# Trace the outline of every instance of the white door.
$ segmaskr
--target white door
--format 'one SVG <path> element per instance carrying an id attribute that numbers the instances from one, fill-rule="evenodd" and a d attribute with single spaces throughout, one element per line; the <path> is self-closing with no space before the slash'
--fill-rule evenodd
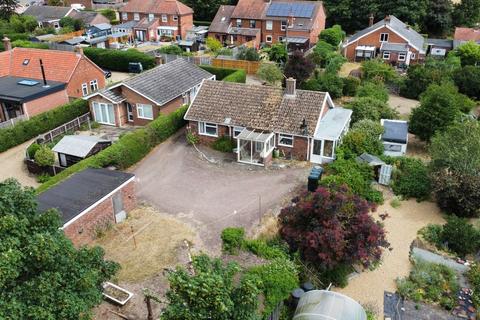
<path id="1" fill-rule="evenodd" d="M 147 32 L 140 30 L 136 30 L 136 37 L 138 41 L 143 42 L 144 42 L 146 37 L 145 38 L 145 33 Z"/>
<path id="2" fill-rule="evenodd" d="M 311 145 L 311 152 L 310 161 L 313 163 L 321 164 L 322 162 L 322 140 L 313 139 L 313 143 Z"/>
<path id="3" fill-rule="evenodd" d="M 134 120 L 133 112 L 133 108 L 131 104 L 130 103 L 126 103 L 127 107 L 127 116 L 128 122 L 133 122 Z"/>
<path id="4" fill-rule="evenodd" d="M 61 153 L 60 152 L 59 157 L 60 166 L 65 167 L 67 167 L 67 162 L 66 155 Z"/>
<path id="5" fill-rule="evenodd" d="M 94 102 L 93 105 L 95 121 L 102 124 L 111 125 L 115 125 L 115 123 L 114 108 L 112 104 L 100 103 Z"/>

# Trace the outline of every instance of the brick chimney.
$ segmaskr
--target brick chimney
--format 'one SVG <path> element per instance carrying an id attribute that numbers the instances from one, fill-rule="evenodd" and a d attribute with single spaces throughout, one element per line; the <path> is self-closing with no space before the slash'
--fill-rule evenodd
<path id="1" fill-rule="evenodd" d="M 374 15 L 372 14 L 370 14 L 369 19 L 369 27 L 373 26 L 374 22 Z"/>
<path id="2" fill-rule="evenodd" d="M 296 95 L 296 79 L 290 77 L 286 79 L 286 84 L 285 95 L 292 97 L 295 97 Z"/>
<path id="3" fill-rule="evenodd" d="M 391 20 L 391 19 L 390 15 L 387 15 L 384 20 L 386 24 L 389 24 Z"/>
<path id="4" fill-rule="evenodd" d="M 9 51 L 13 49 L 12 48 L 11 42 L 9 38 L 5 36 L 2 41 L 3 41 L 3 43 L 5 51 Z"/>

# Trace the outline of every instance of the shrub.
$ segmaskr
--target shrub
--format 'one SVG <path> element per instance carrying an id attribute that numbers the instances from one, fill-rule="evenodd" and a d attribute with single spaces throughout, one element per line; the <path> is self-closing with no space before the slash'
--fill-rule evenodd
<path id="1" fill-rule="evenodd" d="M 361 66 L 363 78 L 368 81 L 383 82 L 387 82 L 387 83 L 396 81 L 398 77 L 396 72 L 394 68 L 380 59 L 374 59 L 368 60 L 363 61 Z"/>
<path id="2" fill-rule="evenodd" d="M 297 50 L 289 58 L 285 66 L 284 70 L 284 74 L 287 78 L 291 77 L 297 80 L 298 87 L 301 87 L 304 82 L 310 77 L 315 67 L 315 66 L 309 58 L 305 57 L 303 53 Z"/>
<path id="3" fill-rule="evenodd" d="M 177 45 L 168 45 L 160 48 L 160 53 L 176 55 L 183 55 L 184 53 L 184 51 Z"/>
<path id="4" fill-rule="evenodd" d="M 32 48 L 41 49 L 49 49 L 49 45 L 46 43 L 34 42 L 23 40 L 17 40 L 12 42 L 12 47 Z"/>
<path id="5" fill-rule="evenodd" d="M 231 82 L 244 83 L 246 82 L 246 74 L 245 70 L 241 69 L 232 69 L 216 67 L 211 66 L 207 65 L 200 65 L 199 67 L 207 71 L 216 76 L 216 80 L 221 81 Z"/>
<path id="6" fill-rule="evenodd" d="M 455 84 L 459 89 L 459 92 L 466 95 L 471 98 L 476 99 L 480 99 L 480 67 L 476 66 L 466 66 L 460 69 L 459 69 L 454 72 L 453 77 Z"/>
<path id="7" fill-rule="evenodd" d="M 321 67 L 326 67 L 327 63 L 332 57 L 336 55 L 335 49 L 336 48 L 327 42 L 322 40 L 319 40 L 315 46 L 313 50 L 313 53 L 309 56 L 310 60 Z"/>
<path id="8" fill-rule="evenodd" d="M 335 47 L 336 47 L 342 42 L 345 37 L 345 33 L 342 29 L 340 25 L 334 25 L 330 28 L 329 28 L 322 30 L 319 36 L 319 39 L 324 41 L 330 44 Z"/>
<path id="9" fill-rule="evenodd" d="M 143 53 L 134 49 L 130 49 L 125 51 L 117 50 L 112 50 L 96 48 L 90 48 L 85 48 L 84 51 L 85 55 L 96 64 L 101 67 L 114 71 L 127 72 L 129 71 L 129 62 L 140 62 L 142 65 L 144 70 L 151 69 L 156 65 L 154 57 Z"/>
<path id="10" fill-rule="evenodd" d="M 51 166 L 54 164 L 55 160 L 55 155 L 53 151 L 51 149 L 44 145 L 42 145 L 37 151 L 35 154 L 35 161 L 38 165 L 43 166 Z"/>
<path id="11" fill-rule="evenodd" d="M 34 159 L 36 152 L 40 149 L 40 145 L 36 143 L 32 143 L 27 149 L 27 153 L 30 159 Z"/>
<path id="12" fill-rule="evenodd" d="M 338 53 L 333 54 L 328 60 L 326 64 L 325 71 L 325 73 L 336 75 L 337 75 L 344 63 L 348 61 L 345 57 Z"/>
<path id="13" fill-rule="evenodd" d="M 231 153 L 235 147 L 236 145 L 234 141 L 228 136 L 223 136 L 218 138 L 213 142 L 212 147 L 215 150 L 227 153 Z"/>
<path id="14" fill-rule="evenodd" d="M 305 82 L 303 86 L 306 90 L 319 91 L 329 92 L 332 98 L 340 98 L 343 93 L 343 82 L 341 78 L 335 74 L 324 73 L 313 79 L 311 79 Z"/>
<path id="15" fill-rule="evenodd" d="M 38 175 L 36 180 L 37 180 L 38 183 L 44 183 L 50 180 L 51 176 L 49 174 L 45 173 Z"/>
<path id="16" fill-rule="evenodd" d="M 257 72 L 257 76 L 271 85 L 275 85 L 280 82 L 283 78 L 283 74 L 279 67 L 276 64 L 272 63 L 262 63 L 259 68 Z"/>
<path id="17" fill-rule="evenodd" d="M 255 61 L 259 61 L 260 60 L 260 56 L 256 49 L 255 48 L 245 47 L 241 47 L 238 52 L 236 58 L 239 60 Z"/>
<path id="18" fill-rule="evenodd" d="M 351 121 L 355 123 L 361 120 L 371 120 L 378 123 L 382 119 L 393 119 L 398 118 L 398 113 L 393 109 L 385 102 L 372 97 L 366 96 L 368 97 L 359 97 L 348 103 L 348 104 L 345 106 L 353 111 Z"/>
<path id="19" fill-rule="evenodd" d="M 331 283 L 338 287 L 343 288 L 348 285 L 348 278 L 350 274 L 354 272 L 354 268 L 350 265 L 341 264 L 330 270 L 319 273 L 319 277 L 324 284 L 327 285 Z"/>
<path id="20" fill-rule="evenodd" d="M 424 240 L 433 245 L 441 249 L 443 249 L 444 245 L 442 233 L 443 233 L 443 227 L 442 225 L 432 224 L 428 224 L 427 226 L 419 230 L 419 234 Z"/>
<path id="21" fill-rule="evenodd" d="M 221 235 L 222 243 L 222 247 L 223 251 L 228 253 L 231 254 L 236 254 L 241 247 L 244 240 L 245 232 L 243 228 L 238 228 L 230 227 L 232 228 L 227 228 L 223 230 Z"/>
<path id="22" fill-rule="evenodd" d="M 356 77 L 349 76 L 345 78 L 342 78 L 343 82 L 343 95 L 346 96 L 355 96 L 360 85 L 361 81 Z"/>
<path id="23" fill-rule="evenodd" d="M 475 306 L 477 310 L 480 305 L 480 266 L 477 262 L 470 267 L 470 269 L 467 274 L 468 279 L 471 286 L 472 286 L 473 292 L 472 298 Z"/>
<path id="24" fill-rule="evenodd" d="M 394 197 L 390 202 L 390 204 L 393 208 L 397 208 L 401 207 L 401 201 L 398 197 Z"/>
<path id="25" fill-rule="evenodd" d="M 471 224 L 465 219 L 460 218 L 453 216 L 447 217 L 447 223 L 443 227 L 442 234 L 442 238 L 443 242 L 447 244 L 448 249 L 454 252 L 463 257 L 468 254 L 472 254 L 476 253 L 479 248 L 480 240 L 480 232 Z"/>
<path id="26" fill-rule="evenodd" d="M 342 140 L 342 144 L 337 149 L 337 158 L 343 157 L 346 159 L 353 159 L 362 154 L 367 153 L 375 155 L 382 155 L 384 148 L 382 143 L 379 138 L 384 130 L 380 123 L 370 120 L 361 120 L 353 125 L 352 129 L 346 134 Z"/>
<path id="27" fill-rule="evenodd" d="M 280 64 L 284 64 L 287 61 L 288 57 L 288 52 L 286 46 L 282 43 L 278 43 L 271 45 L 269 48 L 265 49 L 268 55 L 269 60 Z"/>
<path id="28" fill-rule="evenodd" d="M 246 71 L 242 69 L 239 69 L 224 78 L 222 81 L 229 82 L 242 83 L 246 83 Z"/>
<path id="29" fill-rule="evenodd" d="M 73 102 L 38 115 L 32 117 L 28 120 L 17 123 L 14 127 L 4 129 L 0 129 L 0 152 L 3 152 L 13 147 L 23 143 L 41 134 L 53 129 L 86 113 L 89 111 L 87 101 L 79 99 Z"/>
<path id="30" fill-rule="evenodd" d="M 206 40 L 206 45 L 210 51 L 211 51 L 215 53 L 219 51 L 222 47 L 222 45 L 220 41 L 213 37 L 208 37 Z"/>
<path id="31" fill-rule="evenodd" d="M 365 82 L 358 88 L 356 97 L 371 97 L 386 103 L 388 102 L 389 98 L 388 92 L 384 85 L 380 83 L 369 82 Z"/>
<path id="32" fill-rule="evenodd" d="M 272 245 L 263 240 L 259 239 L 247 239 L 243 241 L 242 247 L 246 250 L 260 257 L 270 260 L 278 258 L 287 258 L 286 252 L 280 247 L 276 245 Z"/>
<path id="33" fill-rule="evenodd" d="M 410 198 L 415 198 L 419 201 L 428 199 L 432 190 L 430 178 L 427 166 L 419 159 L 403 157 L 398 159 L 398 165 L 394 175 L 392 189 L 396 195 L 400 195 L 407 199 Z"/>
<path id="34" fill-rule="evenodd" d="M 102 9 L 101 8 L 100 13 L 107 18 L 111 22 L 115 20 L 116 20 L 116 13 L 113 9 L 107 8 L 106 9 Z"/>
<path id="35" fill-rule="evenodd" d="M 379 223 L 374 221 L 368 212 L 375 206 L 353 193 L 346 185 L 338 186 L 332 185 L 328 187 L 320 187 L 314 192 L 303 191 L 294 199 L 295 205 L 283 208 L 279 216 L 280 228 L 280 235 L 289 245 L 292 251 L 299 251 L 301 258 L 322 271 L 329 271 L 341 265 L 361 264 L 366 267 L 376 263 L 380 260 L 383 250 L 388 244 L 383 226 Z"/>
<path id="36" fill-rule="evenodd" d="M 443 307 L 447 309 L 452 309 L 456 304 L 456 298 L 459 287 L 457 281 L 456 273 L 447 267 L 439 264 L 428 263 L 420 260 L 413 260 L 414 266 L 408 277 L 397 280 L 398 293 L 404 297 L 408 298 L 416 302 L 438 303 Z"/>

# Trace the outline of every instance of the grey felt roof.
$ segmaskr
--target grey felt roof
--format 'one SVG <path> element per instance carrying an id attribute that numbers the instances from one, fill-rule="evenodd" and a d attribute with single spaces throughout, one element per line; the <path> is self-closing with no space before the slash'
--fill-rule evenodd
<path id="1" fill-rule="evenodd" d="M 98 169 L 88 168 L 75 174 L 69 178 L 50 189 L 40 194 L 37 198 L 39 211 L 42 212 L 54 208 L 58 210 L 64 224 L 68 222 L 80 214 L 88 208 L 132 178 L 134 174 L 104 169 Z"/>
<path id="2" fill-rule="evenodd" d="M 385 19 L 379 21 L 371 26 L 356 33 L 348 39 L 348 43 L 354 42 L 365 35 L 375 30 L 387 25 L 396 32 L 403 37 L 407 39 L 410 43 L 412 45 L 421 51 L 424 51 L 424 44 L 425 40 L 423 36 L 397 18 L 395 16 L 391 15 L 389 20 Z"/>
<path id="3" fill-rule="evenodd" d="M 431 38 L 427 39 L 427 44 L 431 45 L 444 48 L 453 48 L 453 40 L 451 39 L 434 39 Z"/>
<path id="4" fill-rule="evenodd" d="M 408 47 L 406 44 L 398 43 L 383 43 L 380 50 L 385 51 L 402 52 L 406 52 L 408 51 Z"/>
<path id="5" fill-rule="evenodd" d="M 123 84 L 132 89 L 140 93 L 151 100 L 155 102 L 160 106 L 178 97 L 189 90 L 198 85 L 205 79 L 210 79 L 213 75 L 195 65 L 190 63 L 183 59 L 177 59 L 168 63 L 159 66 L 124 81 Z"/>
<path id="6" fill-rule="evenodd" d="M 54 147 L 52 150 L 55 152 L 73 156 L 82 158 L 86 157 L 97 144 L 103 142 L 105 143 L 110 141 L 93 136 L 73 135 L 69 135 L 63 137 Z"/>
<path id="7" fill-rule="evenodd" d="M 138 24 L 138 21 L 132 20 L 130 21 L 124 22 L 124 23 L 112 26 L 113 29 L 131 29 Z"/>
<path id="8" fill-rule="evenodd" d="M 383 120 L 384 132 L 382 136 L 382 140 L 387 142 L 402 143 L 407 143 L 408 135 L 408 122 L 404 121 L 397 121 Z"/>
<path id="9" fill-rule="evenodd" d="M 318 138 L 327 139 L 333 141 L 337 140 L 341 135 L 343 131 L 348 124 L 351 118 L 352 110 L 338 107 L 336 108 L 330 109 L 320 122 L 318 130 L 315 133 L 315 137 Z"/>
<path id="10" fill-rule="evenodd" d="M 4 76 L 6 77 L 0 77 L 0 100 L 13 102 L 17 102 L 21 103 L 29 101 L 40 98 L 65 89 L 66 84 L 64 83 L 52 81 L 47 81 L 48 87 L 43 87 L 43 80 L 35 79 L 28 79 L 21 77 Z M 33 85 L 23 85 L 18 83 L 25 80 L 29 81 L 33 81 L 36 83 Z"/>
<path id="11" fill-rule="evenodd" d="M 23 15 L 29 15 L 35 17 L 37 21 L 41 21 L 58 20 L 66 16 L 67 14 L 72 8 L 68 7 L 50 6 L 29 6 Z"/>

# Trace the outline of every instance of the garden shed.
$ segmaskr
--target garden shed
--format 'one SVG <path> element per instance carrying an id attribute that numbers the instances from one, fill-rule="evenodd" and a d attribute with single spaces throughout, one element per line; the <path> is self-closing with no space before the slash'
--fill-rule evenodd
<path id="1" fill-rule="evenodd" d="M 293 320 L 366 320 L 367 318 L 366 312 L 358 302 L 347 296 L 336 292 L 323 290 L 313 290 L 304 294 L 300 299 Z"/>
<path id="2" fill-rule="evenodd" d="M 73 135 L 69 135 L 63 137 L 55 146 L 52 150 L 58 154 L 60 167 L 68 167 L 73 165 L 78 162 L 99 152 L 111 145 L 111 141 L 94 136 Z"/>
<path id="3" fill-rule="evenodd" d="M 408 138 L 408 122 L 401 120 L 392 120 L 382 119 L 381 124 L 384 128 L 384 132 L 381 137 L 384 147 L 384 154 L 390 156 L 404 156 L 407 150 Z"/>

